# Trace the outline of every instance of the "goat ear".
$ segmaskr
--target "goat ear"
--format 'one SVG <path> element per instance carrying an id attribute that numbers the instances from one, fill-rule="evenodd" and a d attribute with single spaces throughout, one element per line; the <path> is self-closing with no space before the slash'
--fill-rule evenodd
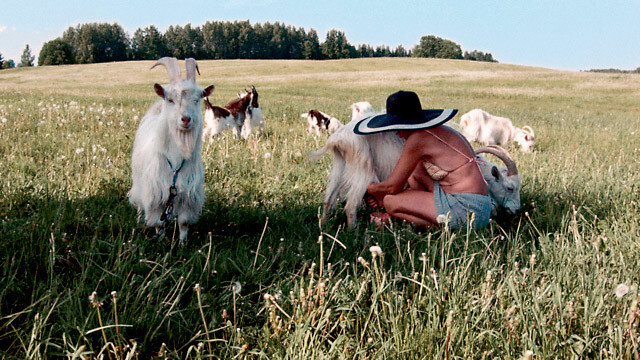
<path id="1" fill-rule="evenodd" d="M 529 135 L 525 135 L 525 140 L 527 141 L 531 141 L 533 140 L 533 136 Z"/>
<path id="2" fill-rule="evenodd" d="M 213 85 L 211 85 L 207 87 L 203 90 L 203 94 L 202 92 L 203 97 L 207 97 L 212 93 L 213 93 L 215 86 Z"/>
<path id="3" fill-rule="evenodd" d="M 491 173 L 493 177 L 497 179 L 495 180 L 500 180 L 501 176 L 500 172 L 496 166 L 493 166 L 491 170 Z"/>
<path id="4" fill-rule="evenodd" d="M 158 96 L 162 97 L 164 100 L 165 96 L 164 90 L 162 86 L 156 83 L 156 84 L 153 85 L 154 89 L 154 90 Z"/>

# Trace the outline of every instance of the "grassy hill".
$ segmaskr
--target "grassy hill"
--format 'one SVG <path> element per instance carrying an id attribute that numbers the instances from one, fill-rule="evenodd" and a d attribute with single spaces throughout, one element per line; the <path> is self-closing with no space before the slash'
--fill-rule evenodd
<path id="1" fill-rule="evenodd" d="M 164 69 L 149 70 L 152 61 L 0 70 L 0 250 L 0 354 L 7 358 L 93 357 L 115 359 L 138 353 L 139 358 L 232 358 L 521 358 L 528 350 L 540 358 L 638 358 L 638 285 L 640 281 L 640 77 L 634 74 L 577 73 L 502 64 L 430 59 L 390 58 L 328 61 L 201 61 L 198 84 L 217 86 L 211 101 L 222 106 L 251 84 L 257 87 L 267 126 L 265 133 L 245 141 L 235 141 L 229 133 L 203 147 L 207 198 L 204 212 L 183 249 L 140 225 L 125 196 L 130 186 L 130 154 L 136 128 L 147 107 L 157 99 L 151 85 L 168 82 Z M 314 107 L 348 122 L 352 102 L 368 101 L 381 110 L 388 94 L 402 89 L 417 91 L 424 107 L 459 109 L 461 114 L 477 107 L 511 119 L 516 126 L 530 125 L 536 130 L 537 144 L 534 153 L 520 153 L 512 147 L 523 180 L 522 211 L 512 219 L 501 219 L 480 232 L 418 231 L 400 223 L 380 231 L 367 223 L 368 213 L 361 210 L 360 226 L 345 230 L 346 217 L 338 210 L 324 228 L 318 226 L 318 215 L 331 157 L 313 163 L 305 154 L 322 146 L 325 140 L 307 134 L 300 114 Z M 385 254 L 373 258 L 368 247 L 378 244 Z"/>

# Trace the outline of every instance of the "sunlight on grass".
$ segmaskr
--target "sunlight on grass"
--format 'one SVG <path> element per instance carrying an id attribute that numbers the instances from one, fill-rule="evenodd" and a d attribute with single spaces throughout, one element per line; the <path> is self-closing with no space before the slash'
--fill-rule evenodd
<path id="1" fill-rule="evenodd" d="M 229 132 L 203 146 L 207 202 L 185 248 L 176 247 L 177 228 L 168 229 L 169 238 L 162 241 L 136 221 L 136 214 L 125 198 L 130 185 L 130 157 L 134 134 L 146 109 L 158 98 L 151 89 L 154 82 L 166 83 L 166 73 L 150 68 L 152 61 L 3 70 L 0 74 L 0 168 L 4 169 L 0 186 L 0 354 L 6 358 L 197 359 L 210 358 L 528 358 L 581 358 L 634 359 L 640 356 L 638 294 L 640 279 L 640 75 L 626 74 L 575 73 L 509 65 L 407 58 L 324 61 L 201 61 L 199 83 L 217 85 L 210 101 L 222 106 L 251 84 L 258 89 L 266 123 L 265 133 L 237 142 Z M 332 157 L 313 162 L 305 154 L 323 146 L 325 139 L 308 135 L 299 114 L 315 108 L 348 122 L 351 102 L 368 101 L 381 110 L 388 94 L 401 89 L 417 91 L 425 107 L 455 107 L 462 113 L 478 107 L 535 129 L 537 141 L 534 153 L 521 153 L 511 148 L 523 178 L 522 211 L 512 219 L 500 219 L 481 231 L 418 231 L 399 223 L 379 231 L 367 224 L 364 210 L 357 229 L 344 229 L 347 217 L 338 209 L 322 230 L 317 218 Z"/>

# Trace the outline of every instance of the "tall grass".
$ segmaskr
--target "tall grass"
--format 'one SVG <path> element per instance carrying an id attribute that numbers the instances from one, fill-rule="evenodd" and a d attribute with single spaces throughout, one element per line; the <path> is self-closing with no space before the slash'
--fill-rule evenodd
<path id="1" fill-rule="evenodd" d="M 173 227 L 167 239 L 156 239 L 154 232 L 136 223 L 136 215 L 125 199 L 130 185 L 130 152 L 138 122 L 155 98 L 150 85 L 166 80 L 163 71 L 149 71 L 150 61 L 5 70 L 0 73 L 0 240 L 0 353 L 5 358 L 78 358 L 124 359 L 157 357 L 174 359 L 233 358 L 562 358 L 639 359 L 640 353 L 638 296 L 640 245 L 640 77 L 634 74 L 573 73 L 500 64 L 402 58 L 328 61 L 202 61 L 200 84 L 216 84 L 212 102 L 223 105 L 249 84 L 257 87 L 267 124 L 265 132 L 246 141 L 236 141 L 229 133 L 204 146 L 207 203 L 186 247 L 178 247 Z M 319 228 L 318 213 L 331 158 L 312 163 L 305 154 L 322 146 L 325 139 L 306 134 L 300 114 L 316 107 L 347 122 L 352 102 L 367 101 L 382 109 L 387 95 L 400 89 L 416 90 L 425 107 L 456 107 L 463 113 L 477 107 L 512 119 L 516 125 L 532 125 L 537 132 L 537 149 L 528 155 L 512 149 L 523 177 L 522 212 L 510 219 L 499 219 L 482 231 L 419 231 L 399 222 L 379 231 L 368 224 L 364 209 L 357 229 L 345 229 L 346 216 L 338 210 L 325 227 Z"/>

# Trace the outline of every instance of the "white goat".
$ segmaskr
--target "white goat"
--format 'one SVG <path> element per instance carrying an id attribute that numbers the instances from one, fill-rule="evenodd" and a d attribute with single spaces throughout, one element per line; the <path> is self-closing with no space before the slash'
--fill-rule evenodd
<path id="1" fill-rule="evenodd" d="M 320 130 L 326 130 L 330 134 L 334 133 L 337 130 L 342 126 L 342 123 L 336 118 L 326 114 L 317 110 L 312 109 L 306 113 L 302 113 L 301 117 L 307 119 L 307 133 L 315 133 L 316 136 L 320 136 Z"/>
<path id="2" fill-rule="evenodd" d="M 357 135 L 352 131 L 360 118 L 355 119 L 341 128 L 329 137 L 325 146 L 320 150 L 310 153 L 311 157 L 316 159 L 332 149 L 334 156 L 333 164 L 324 196 L 321 222 L 324 224 L 329 214 L 335 206 L 339 195 L 343 195 L 346 200 L 345 208 L 348 226 L 352 227 L 356 224 L 357 210 L 370 183 L 383 181 L 391 174 L 400 156 L 404 142 L 395 132 L 385 132 L 367 135 Z M 520 208 L 519 190 L 520 186 L 519 177 L 514 161 L 506 162 L 506 154 L 499 157 L 508 164 L 508 176 L 501 171 L 499 175 L 494 175 L 494 165 L 488 162 L 483 163 L 479 161 L 480 168 L 489 186 L 489 195 L 492 199 L 492 203 L 499 207 L 505 206 L 508 211 L 514 212 Z M 514 170 L 518 180 L 517 185 L 511 181 Z"/>
<path id="3" fill-rule="evenodd" d="M 488 186 L 488 194 L 491 198 L 492 202 L 492 215 L 496 215 L 499 209 L 505 209 L 507 213 L 514 214 L 521 208 L 520 196 L 521 182 L 521 178 L 518 172 L 516 165 L 508 151 L 499 146 L 492 145 L 475 150 L 475 154 L 489 153 L 494 155 L 504 162 L 507 167 L 499 167 L 488 161 L 486 157 L 477 154 L 478 164 Z"/>
<path id="4" fill-rule="evenodd" d="M 513 141 L 519 144 L 522 151 L 529 152 L 535 143 L 535 135 L 531 126 L 525 126 L 521 128 L 514 127 L 510 119 L 492 115 L 481 109 L 474 109 L 461 116 L 460 124 L 459 124 L 461 132 L 470 142 L 476 141 L 484 145 L 491 145 L 506 146 L 509 141 Z"/>
<path id="5" fill-rule="evenodd" d="M 195 59 L 190 58 L 185 60 L 186 66 L 186 79 L 182 81 L 177 58 L 163 57 L 153 66 L 164 65 L 169 75 L 170 84 L 163 87 L 157 83 L 153 86 L 156 93 L 161 99 L 151 106 L 141 121 L 135 136 L 132 155 L 132 187 L 128 194 L 129 202 L 137 209 L 140 219 L 142 215 L 147 226 L 154 226 L 159 233 L 163 233 L 167 221 L 177 216 L 180 243 L 185 244 L 189 225 L 197 221 L 204 203 L 204 174 L 201 156 L 202 134 L 203 124 L 201 108 L 201 100 L 213 92 L 214 84 L 203 89 L 195 83 L 197 67 Z"/>
<path id="6" fill-rule="evenodd" d="M 375 112 L 374 108 L 372 106 L 369 102 L 363 101 L 364 102 L 359 102 L 351 104 L 350 107 L 352 110 L 352 121 L 356 119 L 357 118 L 363 118 L 365 115 L 370 114 L 374 114 Z"/>

